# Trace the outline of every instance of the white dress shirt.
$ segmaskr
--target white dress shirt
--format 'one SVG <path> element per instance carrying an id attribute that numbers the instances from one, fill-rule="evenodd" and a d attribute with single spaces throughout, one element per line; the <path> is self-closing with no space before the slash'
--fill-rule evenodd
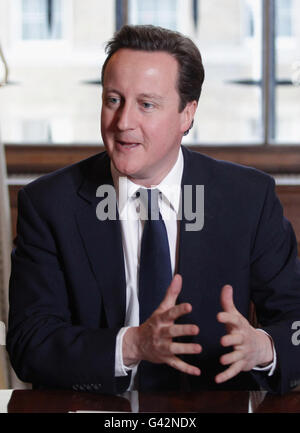
<path id="1" fill-rule="evenodd" d="M 138 365 L 127 367 L 123 364 L 122 347 L 123 337 L 128 327 L 139 326 L 139 312 L 138 289 L 140 252 L 143 226 L 143 220 L 139 217 L 142 211 L 140 203 L 136 196 L 137 191 L 141 188 L 146 188 L 130 181 L 127 177 L 122 177 L 111 164 L 112 175 L 117 195 L 117 201 L 122 234 L 122 238 L 126 280 L 126 309 L 124 326 L 118 333 L 116 342 L 115 365 L 115 377 L 126 376 L 130 370 L 132 371 L 131 382 L 129 389 L 133 389 L 134 379 Z M 152 185 L 160 191 L 159 198 L 159 206 L 160 212 L 165 223 L 169 242 L 172 275 L 176 273 L 178 242 L 179 221 L 177 217 L 179 212 L 181 188 L 181 184 L 184 162 L 181 147 L 180 149 L 176 163 L 159 185 Z M 276 364 L 276 355 L 273 344 L 274 358 L 272 363 L 266 367 L 254 369 L 269 371 L 269 375 L 273 374 Z"/>

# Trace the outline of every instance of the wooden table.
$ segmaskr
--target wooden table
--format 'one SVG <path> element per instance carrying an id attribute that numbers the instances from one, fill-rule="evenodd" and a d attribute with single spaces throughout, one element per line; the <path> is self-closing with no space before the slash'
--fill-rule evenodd
<path id="1" fill-rule="evenodd" d="M 259 391 L 208 391 L 185 393 L 166 392 L 162 393 L 128 393 L 127 397 L 100 394 L 58 390 L 14 390 L 11 395 L 7 407 L 8 413 L 62 413 L 84 411 L 109 412 L 154 413 L 270 413 L 300 413 L 300 391 L 294 391 L 282 396 L 272 395 Z"/>

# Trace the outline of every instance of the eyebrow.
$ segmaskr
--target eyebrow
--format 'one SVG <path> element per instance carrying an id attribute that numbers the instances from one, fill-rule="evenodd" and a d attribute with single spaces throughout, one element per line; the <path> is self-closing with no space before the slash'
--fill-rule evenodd
<path id="1" fill-rule="evenodd" d="M 117 90 L 113 88 L 103 88 L 103 93 L 116 93 L 120 95 L 122 94 Z"/>
<path id="2" fill-rule="evenodd" d="M 157 100 L 155 101 L 161 102 L 165 99 L 159 95 L 153 93 L 147 94 L 149 93 L 143 93 L 138 96 L 146 99 Z"/>
<path id="3" fill-rule="evenodd" d="M 157 94 L 153 93 L 142 93 L 138 95 L 139 98 L 143 98 L 148 99 L 155 100 L 159 102 L 162 102 L 165 98 Z M 112 88 L 108 88 L 104 89 L 105 94 L 106 93 L 115 93 L 121 96 L 123 96 L 121 92 L 116 89 Z"/>

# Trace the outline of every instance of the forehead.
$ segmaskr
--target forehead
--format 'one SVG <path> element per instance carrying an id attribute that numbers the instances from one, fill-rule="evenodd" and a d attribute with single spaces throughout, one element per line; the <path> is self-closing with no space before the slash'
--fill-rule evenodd
<path id="1" fill-rule="evenodd" d="M 128 49 L 121 49 L 112 55 L 107 64 L 105 71 L 103 87 L 118 85 L 142 87 L 144 91 L 146 87 L 155 87 L 159 90 L 160 86 L 164 90 L 171 90 L 177 89 L 178 71 L 178 61 L 170 54 L 162 51 L 152 52 Z"/>

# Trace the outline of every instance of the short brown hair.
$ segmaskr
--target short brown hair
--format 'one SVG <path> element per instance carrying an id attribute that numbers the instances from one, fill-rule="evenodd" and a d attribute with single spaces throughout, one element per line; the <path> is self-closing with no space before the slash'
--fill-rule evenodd
<path id="1" fill-rule="evenodd" d="M 179 111 L 181 112 L 185 107 L 187 103 L 195 100 L 198 102 L 200 96 L 205 73 L 204 72 L 201 55 L 198 49 L 191 39 L 177 32 L 159 27 L 150 25 L 126 25 L 121 28 L 107 44 L 106 49 L 107 57 L 103 65 L 101 79 L 103 85 L 105 69 L 109 60 L 116 51 L 123 48 L 146 51 L 163 51 L 169 53 L 177 60 L 179 67 L 179 74 L 177 87 L 180 98 L 180 104 Z"/>

